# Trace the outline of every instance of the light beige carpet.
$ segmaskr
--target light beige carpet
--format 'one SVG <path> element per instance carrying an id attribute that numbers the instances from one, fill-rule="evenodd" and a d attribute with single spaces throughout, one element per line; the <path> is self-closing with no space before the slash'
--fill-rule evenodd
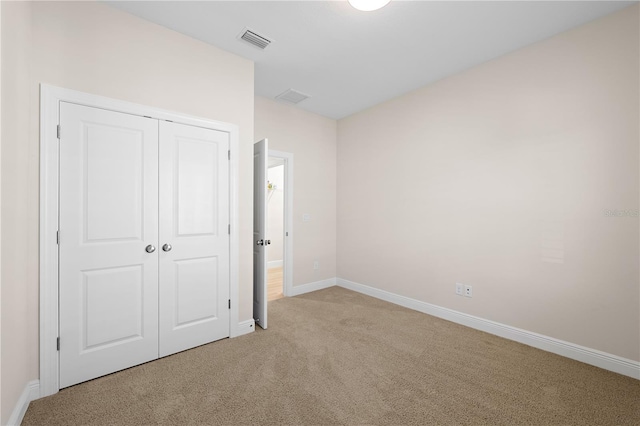
<path id="1" fill-rule="evenodd" d="M 297 297 L 277 300 L 269 305 L 269 329 L 203 346 L 66 389 L 53 396 L 32 402 L 23 421 L 25 425 L 128 424 L 289 425 L 373 424 L 510 425 L 596 424 L 605 425 L 640 425 L 640 382 L 632 379 L 339 288 L 335 287 Z"/>

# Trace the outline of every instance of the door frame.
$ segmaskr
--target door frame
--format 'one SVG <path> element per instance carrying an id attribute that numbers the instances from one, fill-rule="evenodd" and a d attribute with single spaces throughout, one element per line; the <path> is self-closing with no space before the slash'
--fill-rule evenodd
<path id="1" fill-rule="evenodd" d="M 272 157 L 280 159 L 284 161 L 284 207 L 283 264 L 283 293 L 286 298 L 292 296 L 293 288 L 293 238 L 294 234 L 293 223 L 293 200 L 294 194 L 293 190 L 294 156 L 292 153 L 269 149 L 268 152 L 268 157 Z M 269 285 L 266 281 L 264 285 Z"/>
<path id="2" fill-rule="evenodd" d="M 229 137 L 230 162 L 229 167 L 230 259 L 230 337 L 235 337 L 245 333 L 239 321 L 239 235 L 238 190 L 239 129 L 237 125 L 191 116 L 179 113 L 44 84 L 40 84 L 40 201 L 39 270 L 40 274 L 39 319 L 39 334 L 40 398 L 59 392 L 59 353 L 57 349 L 57 340 L 59 336 L 58 254 L 59 188 L 59 146 L 58 131 L 60 102 L 66 102 L 113 111 L 227 132 Z"/>

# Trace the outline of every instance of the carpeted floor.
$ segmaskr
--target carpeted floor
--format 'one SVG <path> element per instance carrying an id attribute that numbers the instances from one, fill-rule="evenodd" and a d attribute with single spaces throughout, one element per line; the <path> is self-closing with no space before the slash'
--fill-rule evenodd
<path id="1" fill-rule="evenodd" d="M 337 287 L 292 298 L 279 299 L 269 305 L 269 329 L 203 346 L 66 389 L 53 396 L 32 402 L 23 421 L 24 425 L 146 424 L 277 425 L 387 424 L 492 425 L 592 425 L 640 425 L 640 385 L 639 381 L 413 311 Z"/>

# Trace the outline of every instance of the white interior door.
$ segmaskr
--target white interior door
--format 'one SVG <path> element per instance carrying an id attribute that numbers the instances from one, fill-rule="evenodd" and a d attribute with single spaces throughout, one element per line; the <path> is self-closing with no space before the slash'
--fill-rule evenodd
<path id="1" fill-rule="evenodd" d="M 156 120 L 62 102 L 60 106 L 61 137 L 60 142 L 59 282 L 60 372 L 60 387 L 65 387 L 154 359 L 158 357 L 158 254 L 154 251 L 158 244 L 158 124 Z"/>
<path id="2" fill-rule="evenodd" d="M 160 357 L 229 336 L 229 156 L 229 135 L 225 132 L 162 121 L 160 125 L 160 228 L 159 251 L 160 273 Z"/>
<path id="3" fill-rule="evenodd" d="M 254 245 L 253 258 L 253 314 L 255 322 L 263 329 L 267 329 L 267 291 L 266 287 L 267 269 L 267 249 L 268 243 L 266 239 L 267 211 L 266 205 L 267 195 L 268 149 L 268 140 L 264 139 L 254 144 L 254 208 L 253 241 Z"/>

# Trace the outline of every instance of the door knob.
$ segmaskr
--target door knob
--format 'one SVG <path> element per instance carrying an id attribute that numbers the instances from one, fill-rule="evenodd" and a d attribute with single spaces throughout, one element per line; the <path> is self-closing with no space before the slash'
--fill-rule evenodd
<path id="1" fill-rule="evenodd" d="M 156 250 L 155 246 L 151 245 L 147 245 L 145 249 L 147 253 L 152 253 Z"/>
<path id="2" fill-rule="evenodd" d="M 264 244 L 264 240 L 259 240 L 255 243 L 258 245 L 263 246 Z"/>
<path id="3" fill-rule="evenodd" d="M 170 244 L 165 244 L 162 246 L 162 250 L 166 252 L 167 252 L 171 251 L 172 247 Z"/>

